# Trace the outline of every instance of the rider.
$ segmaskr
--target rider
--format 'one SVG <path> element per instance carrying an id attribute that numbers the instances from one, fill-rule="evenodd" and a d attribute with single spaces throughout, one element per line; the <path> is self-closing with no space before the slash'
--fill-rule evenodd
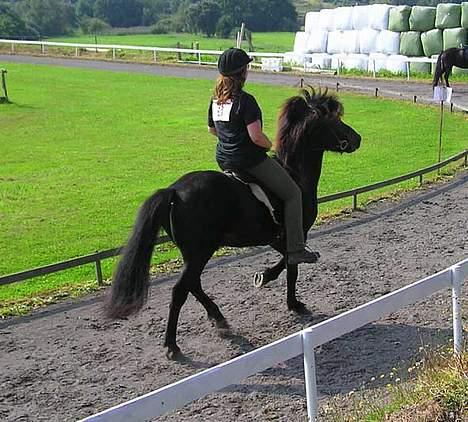
<path id="1" fill-rule="evenodd" d="M 272 143 L 264 133 L 262 127 L 262 113 L 254 97 L 243 90 L 247 75 L 247 66 L 252 60 L 245 51 L 237 48 L 230 48 L 222 53 L 218 62 L 218 69 L 220 74 L 216 82 L 214 93 L 208 112 L 208 126 L 209 132 L 218 138 L 216 157 L 219 167 L 224 170 L 241 170 L 248 173 L 257 179 L 283 201 L 287 248 L 287 263 L 291 265 L 316 262 L 318 256 L 313 252 L 308 251 L 305 247 L 302 214 L 302 193 L 298 186 L 283 167 L 279 163 L 268 156 L 267 152 L 272 147 Z"/>

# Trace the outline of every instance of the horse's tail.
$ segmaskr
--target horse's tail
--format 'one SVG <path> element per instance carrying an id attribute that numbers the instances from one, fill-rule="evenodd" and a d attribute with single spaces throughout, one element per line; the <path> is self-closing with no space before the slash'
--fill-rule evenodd
<path id="1" fill-rule="evenodd" d="M 441 79 L 443 71 L 443 67 L 442 54 L 444 53 L 440 53 L 438 57 L 435 69 L 432 86 L 433 86 L 434 89 L 438 84 L 440 79 Z"/>
<path id="2" fill-rule="evenodd" d="M 147 300 L 148 294 L 150 261 L 158 236 L 163 221 L 168 219 L 172 199 L 175 192 L 173 189 L 163 189 L 156 192 L 144 202 L 140 209 L 133 229 L 113 277 L 113 281 L 110 293 L 105 302 L 105 315 L 110 318 L 120 318 L 128 316 L 140 310 Z"/>

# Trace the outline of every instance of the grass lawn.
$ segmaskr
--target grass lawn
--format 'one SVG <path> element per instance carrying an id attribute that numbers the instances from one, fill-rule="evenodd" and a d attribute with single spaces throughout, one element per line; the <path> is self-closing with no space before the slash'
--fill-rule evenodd
<path id="1" fill-rule="evenodd" d="M 176 47 L 179 41 L 182 48 L 191 48 L 193 43 L 199 42 L 200 49 L 211 50 L 223 50 L 227 48 L 235 46 L 235 39 L 214 38 L 214 37 L 209 38 L 205 35 L 199 34 L 177 33 L 172 33 L 168 34 L 150 34 L 128 35 L 101 35 L 97 37 L 98 44 L 106 44 L 129 45 L 159 47 Z M 256 51 L 263 52 L 284 52 L 293 50 L 295 36 L 295 32 L 286 32 L 264 33 L 253 33 L 252 41 Z M 51 38 L 47 41 L 53 41 L 73 43 L 95 43 L 94 35 L 79 35 L 70 37 L 61 37 Z M 247 48 L 247 43 L 245 43 L 243 48 Z"/>
<path id="2" fill-rule="evenodd" d="M 0 63 L 0 67 L 8 68 L 9 95 L 14 104 L 0 106 L 0 276 L 119 246 L 125 243 L 140 204 L 153 191 L 170 183 L 183 174 L 192 170 L 217 168 L 214 160 L 215 140 L 206 132 L 206 111 L 214 82 L 123 73 L 42 66 Z M 439 118 L 437 108 L 362 96 L 342 94 L 347 120 L 363 136 L 362 149 L 351 155 L 327 154 L 319 191 L 323 195 L 378 181 L 423 167 L 436 162 Z M 0 288 L 0 303 L 56 289 L 64 285 L 94 280 L 94 266 L 84 267 Z M 246 89 L 256 95 L 264 113 L 266 132 L 273 137 L 278 108 L 285 99 L 295 93 L 295 89 L 249 83 Z M 448 157 L 466 148 L 467 119 L 459 114 L 446 114 L 443 157 Z M 322 215 L 351 204 L 346 200 L 320 206 Z M 103 267 L 105 278 L 110 276 L 112 262 L 108 260 Z M 169 251 L 165 257 L 175 256 L 175 251 Z"/>

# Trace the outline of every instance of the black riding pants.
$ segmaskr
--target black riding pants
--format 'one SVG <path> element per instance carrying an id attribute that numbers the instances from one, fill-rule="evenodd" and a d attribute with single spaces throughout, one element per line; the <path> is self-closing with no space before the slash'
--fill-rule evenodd
<path id="1" fill-rule="evenodd" d="M 256 178 L 282 200 L 284 204 L 284 216 L 287 245 L 287 252 L 294 252 L 304 249 L 303 219 L 302 212 L 302 193 L 298 186 L 288 173 L 281 165 L 271 158 L 267 158 L 259 164 L 253 167 L 244 170 Z"/>

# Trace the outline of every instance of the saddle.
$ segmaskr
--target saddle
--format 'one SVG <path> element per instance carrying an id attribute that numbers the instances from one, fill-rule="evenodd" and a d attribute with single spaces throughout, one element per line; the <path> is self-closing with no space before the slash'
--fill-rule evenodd
<path id="1" fill-rule="evenodd" d="M 225 170 L 223 173 L 230 178 L 239 182 L 248 187 L 255 198 L 263 204 L 268 210 L 271 216 L 274 223 L 280 226 L 281 224 L 275 214 L 275 209 L 273 206 L 271 201 L 264 188 L 259 185 L 259 181 L 254 177 L 246 172 L 244 172 L 237 170 Z"/>

